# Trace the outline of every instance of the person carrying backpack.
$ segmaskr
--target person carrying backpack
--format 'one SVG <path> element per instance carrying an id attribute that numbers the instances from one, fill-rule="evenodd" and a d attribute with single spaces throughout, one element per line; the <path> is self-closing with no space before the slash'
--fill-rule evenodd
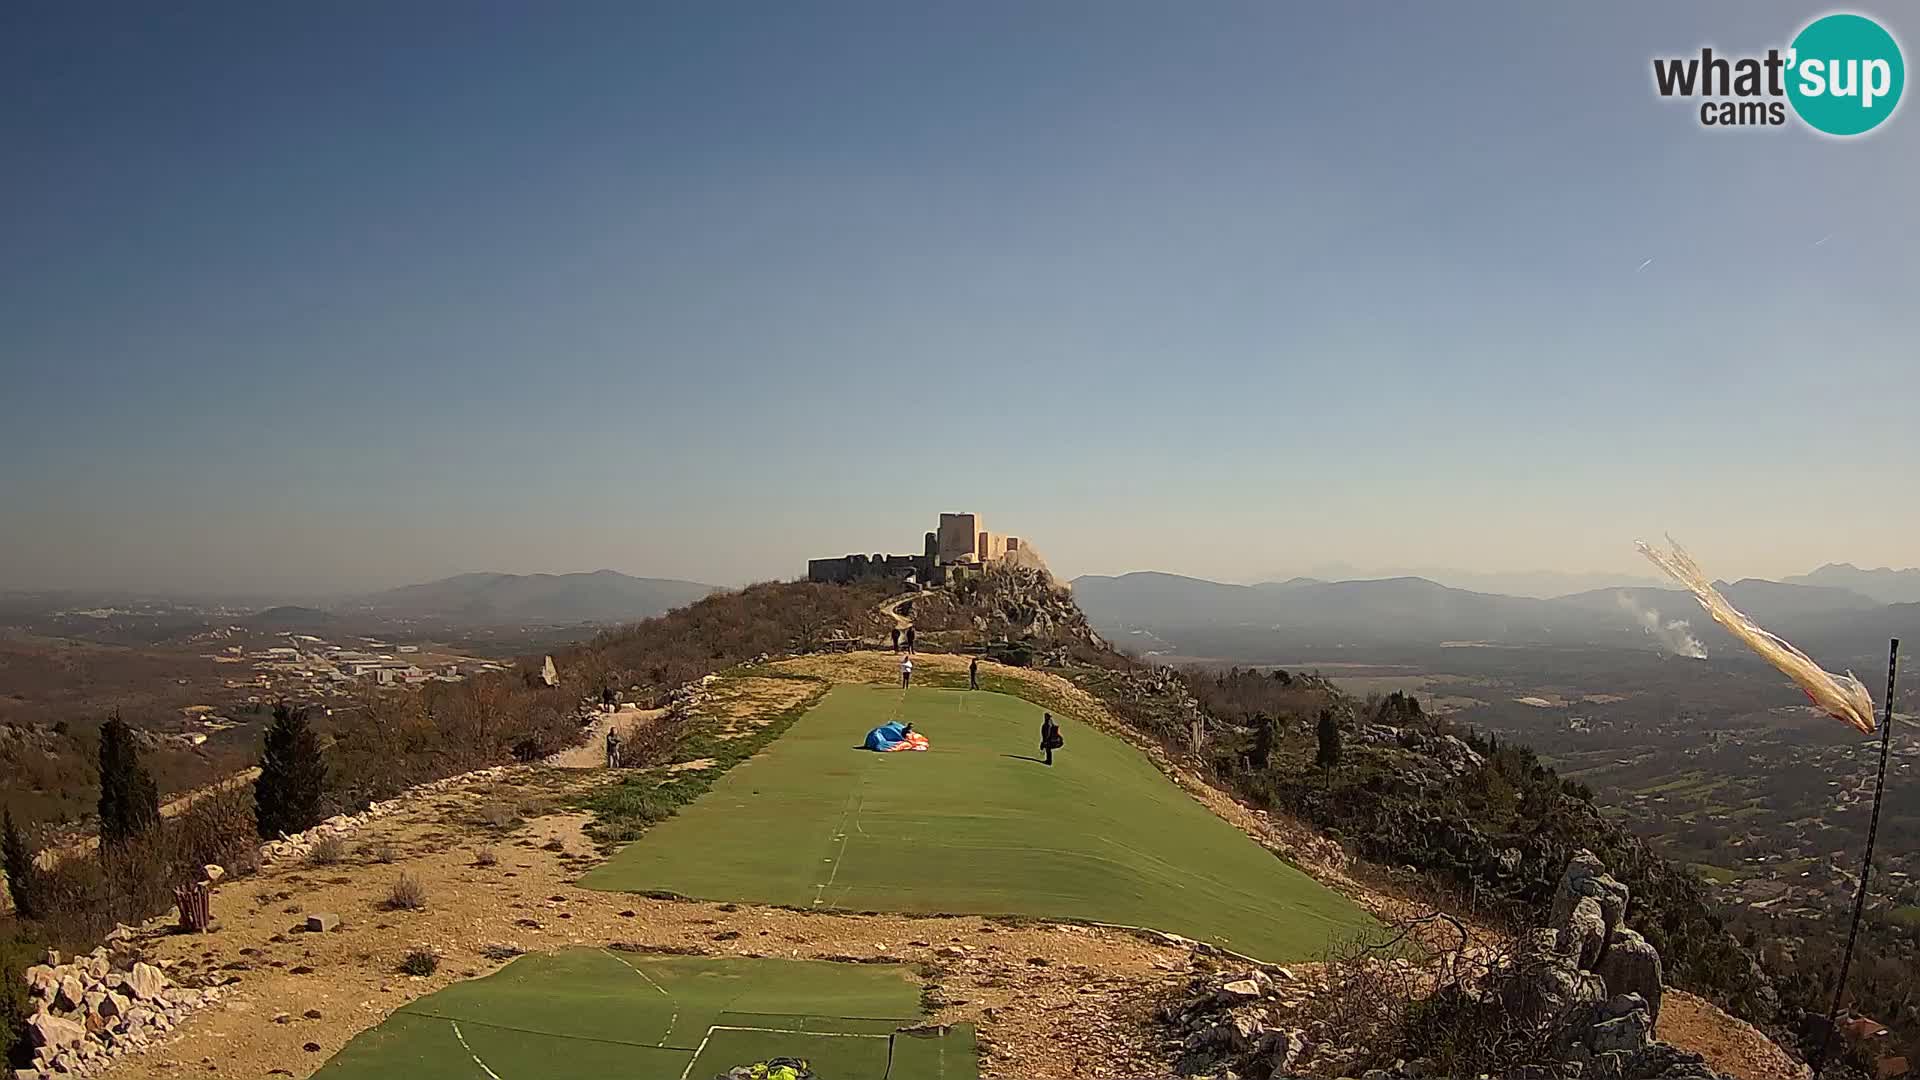
<path id="1" fill-rule="evenodd" d="M 1053 751 L 1065 745 L 1059 727 L 1049 711 L 1043 714 L 1043 721 L 1041 729 L 1040 748 L 1046 755 L 1044 763 L 1050 767 L 1053 763 Z"/>

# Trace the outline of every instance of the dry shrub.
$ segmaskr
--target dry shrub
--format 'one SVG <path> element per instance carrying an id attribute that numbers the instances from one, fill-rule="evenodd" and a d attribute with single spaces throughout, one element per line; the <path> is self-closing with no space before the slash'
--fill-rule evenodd
<path id="1" fill-rule="evenodd" d="M 1510 973 L 1511 940 L 1476 948 L 1463 925 L 1450 916 L 1437 912 L 1392 924 L 1382 936 L 1345 939 L 1330 946 L 1323 971 L 1324 989 L 1309 999 L 1302 1012 L 1316 1044 L 1348 1051 L 1337 1064 L 1342 1072 L 1389 1066 L 1397 1059 L 1427 1058 L 1438 1076 L 1501 1074 L 1509 1068 L 1544 1059 L 1541 1027 L 1519 1021 L 1493 991 Z"/>
<path id="2" fill-rule="evenodd" d="M 514 945 L 502 944 L 484 945 L 480 951 L 482 956 L 490 961 L 499 962 L 510 960 L 524 954 L 524 950 Z"/>
<path id="3" fill-rule="evenodd" d="M 405 974 L 424 977 L 432 975 L 438 969 L 439 959 L 437 954 L 427 947 L 415 947 L 406 954 L 399 965 L 399 970 Z"/>
<path id="4" fill-rule="evenodd" d="M 254 792 L 249 784 L 236 783 L 223 785 L 205 793 L 170 822 L 181 869 L 190 875 L 196 869 L 209 864 L 221 866 L 229 876 L 242 876 L 258 869 L 259 847 L 255 823 Z"/>
<path id="5" fill-rule="evenodd" d="M 495 852 L 490 848 L 481 848 L 475 853 L 474 865 L 483 868 L 496 866 L 499 860 Z"/>
<path id="6" fill-rule="evenodd" d="M 397 851 L 391 842 L 382 840 L 370 842 L 361 846 L 360 851 L 360 857 L 369 862 L 381 864 L 391 864 L 396 861 Z"/>
<path id="7" fill-rule="evenodd" d="M 689 726 L 690 717 L 683 714 L 670 714 L 634 727 L 624 736 L 618 745 L 616 765 L 623 768 L 647 768 L 663 763 L 674 750 Z"/>
<path id="8" fill-rule="evenodd" d="M 401 910 L 416 911 L 425 909 L 427 905 L 427 896 L 425 888 L 418 878 L 402 872 L 389 892 L 384 905 L 388 910 Z"/>
<path id="9" fill-rule="evenodd" d="M 489 804 L 481 809 L 479 816 L 481 822 L 494 829 L 509 830 L 520 827 L 525 822 L 513 807 L 505 804 Z"/>
<path id="10" fill-rule="evenodd" d="M 320 837 L 314 842 L 307 854 L 306 859 L 309 864 L 315 866 L 333 866 L 344 860 L 347 854 L 347 844 L 339 835 L 329 834 Z"/>

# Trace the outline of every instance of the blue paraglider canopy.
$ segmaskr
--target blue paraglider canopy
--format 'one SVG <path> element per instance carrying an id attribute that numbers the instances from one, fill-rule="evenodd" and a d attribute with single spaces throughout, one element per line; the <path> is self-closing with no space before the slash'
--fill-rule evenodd
<path id="1" fill-rule="evenodd" d="M 887 752 L 895 744 L 905 740 L 904 726 L 898 722 L 890 722 L 873 729 L 867 734 L 864 746 L 868 750 Z"/>

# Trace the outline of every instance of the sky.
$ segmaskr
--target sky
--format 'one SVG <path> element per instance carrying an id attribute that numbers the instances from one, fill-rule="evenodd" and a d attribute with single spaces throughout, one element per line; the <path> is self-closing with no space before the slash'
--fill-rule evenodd
<path id="1" fill-rule="evenodd" d="M 1781 576 L 1828 563 L 1919 565 L 1920 118 L 1911 102 L 1869 137 L 1837 141 L 1798 127 L 1714 131 L 1652 89 L 1651 58 L 1782 46 L 1823 7 L 1755 2 L 1586 4 L 965 3 L 189 3 L 8 3 L 0 20 L 0 587 L 355 592 L 468 571 L 621 571 L 726 584 L 801 574 L 807 556 L 917 548 L 939 511 L 969 510 L 1036 545 L 1064 575 L 1155 569 L 1247 582 L 1337 564 L 1650 573 L 1631 541 L 1672 533 L 1717 576 Z M 1920 49 L 1920 13 L 1879 3 L 1858 9 Z"/>

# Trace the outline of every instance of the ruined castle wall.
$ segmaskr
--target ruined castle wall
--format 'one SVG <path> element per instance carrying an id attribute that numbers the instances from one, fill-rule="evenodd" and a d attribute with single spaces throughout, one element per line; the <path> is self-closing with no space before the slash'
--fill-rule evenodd
<path id="1" fill-rule="evenodd" d="M 939 520 L 938 539 L 938 555 L 941 562 L 948 563 L 975 561 L 979 558 L 978 552 L 980 529 L 980 516 L 972 513 L 942 513 Z"/>

